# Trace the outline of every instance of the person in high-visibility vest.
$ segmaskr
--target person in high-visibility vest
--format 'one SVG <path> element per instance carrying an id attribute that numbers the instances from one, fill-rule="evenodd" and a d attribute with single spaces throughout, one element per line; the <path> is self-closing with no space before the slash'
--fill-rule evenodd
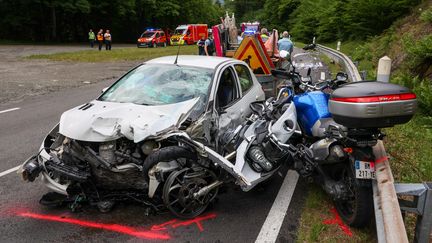
<path id="1" fill-rule="evenodd" d="M 103 45 L 104 38 L 103 31 L 104 30 L 100 29 L 97 35 L 97 40 L 99 44 L 99 50 L 100 52 Z"/>
<path id="2" fill-rule="evenodd" d="M 94 43 L 96 39 L 95 34 L 92 29 L 90 29 L 88 34 L 88 38 L 90 43 L 91 48 L 95 47 L 94 46 Z"/>
<path id="3" fill-rule="evenodd" d="M 263 42 L 266 42 L 268 39 L 269 38 L 268 31 L 266 28 L 262 28 L 261 31 L 261 38 Z"/>
<path id="4" fill-rule="evenodd" d="M 111 45 L 112 37 L 110 33 L 110 30 L 107 29 L 105 34 L 104 35 L 105 42 L 106 48 L 106 50 L 111 50 Z"/>

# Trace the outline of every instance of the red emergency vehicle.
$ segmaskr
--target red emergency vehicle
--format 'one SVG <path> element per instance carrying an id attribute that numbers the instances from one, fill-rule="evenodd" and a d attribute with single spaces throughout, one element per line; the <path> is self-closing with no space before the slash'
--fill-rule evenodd
<path id="1" fill-rule="evenodd" d="M 159 29 L 148 29 L 141 34 L 137 41 L 137 47 L 156 47 L 161 46 L 166 47 L 168 38 L 166 34 L 163 30 Z"/>
<path id="2" fill-rule="evenodd" d="M 208 28 L 207 24 L 189 24 L 185 25 L 179 25 L 175 30 L 170 40 L 171 45 L 185 45 L 183 44 L 189 45 L 197 43 L 201 38 L 201 36 L 208 37 Z"/>

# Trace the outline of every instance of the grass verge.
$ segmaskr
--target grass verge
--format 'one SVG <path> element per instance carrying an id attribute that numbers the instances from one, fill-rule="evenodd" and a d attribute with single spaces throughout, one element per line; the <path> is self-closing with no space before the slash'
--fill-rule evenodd
<path id="1" fill-rule="evenodd" d="M 169 46 L 164 48 L 120 48 L 109 51 L 101 50 L 103 51 L 93 50 L 88 50 L 72 52 L 66 52 L 50 54 L 42 54 L 32 55 L 25 58 L 32 59 L 46 59 L 56 61 L 86 62 L 101 62 L 124 61 L 133 61 L 140 60 L 144 61 L 158 57 L 172 55 L 176 55 L 179 47 L 173 46 Z M 180 55 L 188 55 L 197 54 L 198 48 L 195 46 L 180 46 Z"/>
<path id="2" fill-rule="evenodd" d="M 360 229 L 349 228 L 352 234 L 351 236 L 343 231 L 340 225 L 336 224 L 325 224 L 324 221 L 334 220 L 335 216 L 331 211 L 334 207 L 331 201 L 321 188 L 314 184 L 310 184 L 308 192 L 308 195 L 302 211 L 301 219 L 299 224 L 299 228 L 297 242 L 375 242 L 376 238 L 375 229 L 373 225 L 367 228 L 359 230 Z"/>

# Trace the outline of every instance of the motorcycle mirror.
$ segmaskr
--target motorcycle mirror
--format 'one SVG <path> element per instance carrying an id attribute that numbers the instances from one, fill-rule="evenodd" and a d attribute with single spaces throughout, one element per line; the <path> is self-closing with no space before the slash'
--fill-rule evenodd
<path id="1" fill-rule="evenodd" d="M 336 80 L 339 81 L 347 81 L 348 77 L 346 73 L 340 72 L 338 72 L 336 76 Z"/>

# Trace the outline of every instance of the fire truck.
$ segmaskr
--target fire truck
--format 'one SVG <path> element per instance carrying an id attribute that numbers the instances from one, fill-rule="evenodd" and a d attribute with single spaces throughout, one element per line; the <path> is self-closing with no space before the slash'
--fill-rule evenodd
<path id="1" fill-rule="evenodd" d="M 137 42 L 137 47 L 155 47 L 153 48 L 160 46 L 166 47 L 168 38 L 166 33 L 161 29 L 157 28 L 147 28 L 141 35 L 138 39 Z"/>
<path id="2" fill-rule="evenodd" d="M 189 45 L 197 43 L 201 38 L 203 35 L 206 39 L 208 36 L 208 28 L 207 24 L 188 24 L 186 25 L 179 25 L 175 30 L 172 36 L 171 35 L 170 44 L 173 45 Z"/>

